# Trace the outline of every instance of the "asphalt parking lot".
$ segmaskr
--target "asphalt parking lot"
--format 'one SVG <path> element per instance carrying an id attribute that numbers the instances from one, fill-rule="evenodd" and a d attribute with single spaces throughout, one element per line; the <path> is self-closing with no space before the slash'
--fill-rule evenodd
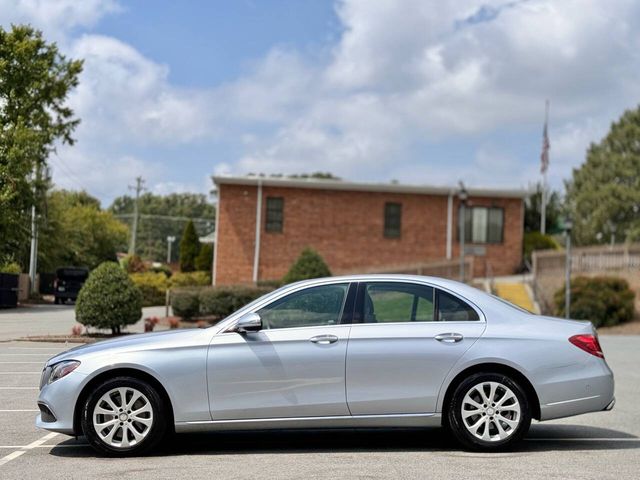
<path id="1" fill-rule="evenodd" d="M 470 453 L 461 450 L 438 429 L 418 431 L 360 431 L 199 434 L 179 436 L 151 457 L 123 459 L 105 458 L 96 455 L 83 438 L 76 439 L 39 430 L 34 427 L 39 376 L 44 361 L 54 354 L 73 345 L 13 341 L 0 343 L 0 478 L 120 478 L 124 477 L 149 478 L 414 478 L 523 478 L 568 479 L 637 478 L 640 465 L 640 414 L 637 400 L 640 396 L 640 336 L 609 336 L 601 339 L 609 362 L 615 372 L 617 404 L 613 411 L 598 413 L 533 425 L 529 435 L 515 452 L 495 454 Z"/>

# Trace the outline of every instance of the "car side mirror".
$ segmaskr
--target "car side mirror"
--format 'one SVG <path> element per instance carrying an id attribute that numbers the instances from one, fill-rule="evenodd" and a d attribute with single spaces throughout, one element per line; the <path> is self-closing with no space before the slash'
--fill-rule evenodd
<path id="1" fill-rule="evenodd" d="M 262 322 L 261 318 L 258 313 L 250 312 L 252 313 L 247 313 L 240 317 L 236 325 L 236 331 L 241 334 L 245 333 L 254 332 L 258 331 L 262 329 Z"/>

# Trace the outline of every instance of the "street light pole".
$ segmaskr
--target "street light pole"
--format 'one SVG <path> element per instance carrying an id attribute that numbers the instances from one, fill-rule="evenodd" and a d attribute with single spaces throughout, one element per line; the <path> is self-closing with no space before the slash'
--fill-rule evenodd
<path id="1" fill-rule="evenodd" d="M 171 263 L 171 259 L 172 243 L 175 241 L 176 237 L 174 236 L 167 236 L 168 251 L 167 252 L 167 264 L 169 264 Z"/>
<path id="2" fill-rule="evenodd" d="M 460 181 L 460 189 L 458 193 L 458 197 L 460 202 L 459 217 L 459 231 L 460 253 L 460 281 L 465 282 L 465 234 L 466 204 L 468 197 L 468 193 L 462 181 Z"/>
<path id="3" fill-rule="evenodd" d="M 565 318 L 570 319 L 571 292 L 571 239 L 572 221 L 570 217 L 565 217 L 566 251 L 565 274 Z"/>

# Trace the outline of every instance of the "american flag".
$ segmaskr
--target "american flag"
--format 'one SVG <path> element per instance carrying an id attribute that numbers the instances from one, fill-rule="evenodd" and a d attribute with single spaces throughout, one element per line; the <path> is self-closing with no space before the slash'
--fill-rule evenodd
<path id="1" fill-rule="evenodd" d="M 541 157 L 541 173 L 544 174 L 548 170 L 549 162 L 549 153 L 550 145 L 548 135 L 548 102 L 547 100 L 546 108 L 547 114 L 545 118 L 545 122 L 543 132 L 543 137 Z"/>

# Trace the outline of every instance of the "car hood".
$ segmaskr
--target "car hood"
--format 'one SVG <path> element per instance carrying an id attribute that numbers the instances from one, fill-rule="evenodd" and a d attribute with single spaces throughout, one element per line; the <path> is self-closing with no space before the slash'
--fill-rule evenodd
<path id="1" fill-rule="evenodd" d="M 90 355 L 110 353 L 120 353 L 130 351 L 147 350 L 161 345 L 174 344 L 178 344 L 194 340 L 206 334 L 209 329 L 192 328 L 194 329 L 184 329 L 138 334 L 126 335 L 116 338 L 79 346 L 72 348 L 53 357 L 47 361 L 47 366 L 68 359 L 82 360 L 82 357 Z"/>

